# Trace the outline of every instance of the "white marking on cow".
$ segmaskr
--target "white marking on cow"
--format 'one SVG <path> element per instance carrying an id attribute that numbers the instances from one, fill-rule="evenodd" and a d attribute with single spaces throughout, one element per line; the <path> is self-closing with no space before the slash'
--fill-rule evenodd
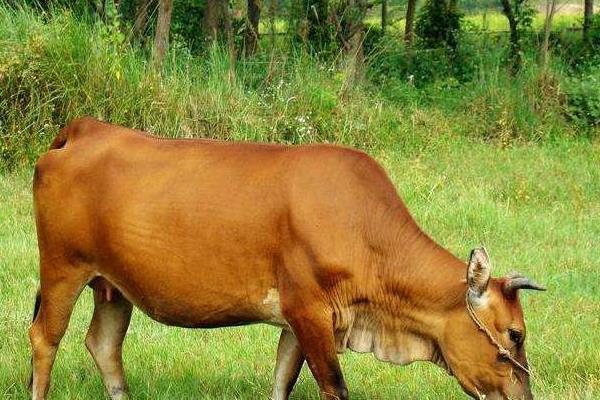
<path id="1" fill-rule="evenodd" d="M 270 288 L 262 302 L 269 317 L 265 322 L 278 326 L 284 327 L 289 326 L 285 320 L 281 311 L 281 306 L 279 293 L 276 288 Z"/>
<path id="2" fill-rule="evenodd" d="M 480 295 L 475 294 L 470 288 L 469 290 L 469 299 L 474 307 L 482 307 L 486 306 L 489 302 L 489 296 L 488 291 L 487 291 Z"/>

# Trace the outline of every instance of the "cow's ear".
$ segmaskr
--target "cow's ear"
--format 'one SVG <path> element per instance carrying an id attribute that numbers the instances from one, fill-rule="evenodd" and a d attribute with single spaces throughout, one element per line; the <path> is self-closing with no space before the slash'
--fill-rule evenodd
<path id="1" fill-rule="evenodd" d="M 484 294 L 488 286 L 491 274 L 491 264 L 486 249 L 482 247 L 477 249 L 472 250 L 468 264 L 467 277 L 467 281 L 469 289 L 469 293 L 471 296 L 480 297 Z"/>

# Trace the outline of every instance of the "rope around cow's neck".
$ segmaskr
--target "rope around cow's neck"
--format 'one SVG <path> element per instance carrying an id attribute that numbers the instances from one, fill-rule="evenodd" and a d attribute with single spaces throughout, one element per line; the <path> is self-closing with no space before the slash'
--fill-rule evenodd
<path id="1" fill-rule="evenodd" d="M 499 355 L 509 360 L 514 365 L 523 371 L 528 375 L 531 376 L 530 370 L 517 361 L 512 355 L 509 350 L 500 344 L 494 337 L 489 330 L 483 323 L 477 315 L 469 299 L 469 290 L 467 290 L 466 295 L 466 307 L 469 315 L 479 329 L 485 333 L 491 342 L 498 350 Z"/>

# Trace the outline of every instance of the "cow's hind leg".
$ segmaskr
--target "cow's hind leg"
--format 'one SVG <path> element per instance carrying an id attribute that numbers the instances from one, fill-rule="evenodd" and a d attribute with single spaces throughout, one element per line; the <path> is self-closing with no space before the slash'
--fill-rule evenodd
<path id="1" fill-rule="evenodd" d="M 275 374 L 275 380 L 272 398 L 274 400 L 287 400 L 301 370 L 304 361 L 304 357 L 298 341 L 293 333 L 287 329 L 283 329 L 280 338 L 278 347 Z"/>
<path id="2" fill-rule="evenodd" d="M 115 289 L 100 284 L 94 286 L 94 295 L 95 309 L 85 342 L 88 349 L 101 373 L 104 384 L 112 400 L 127 398 L 127 388 L 122 361 L 122 346 L 129 324 L 132 311 L 132 304 L 127 300 Z"/>
<path id="3" fill-rule="evenodd" d="M 50 266 L 41 266 L 41 281 L 39 309 L 35 317 L 29 332 L 32 348 L 32 373 L 31 384 L 32 396 L 34 400 L 45 399 L 48 390 L 51 372 L 59 344 L 66 330 L 74 304 L 82 290 L 90 278 L 90 273 L 82 268 L 72 266 L 66 263 L 57 264 Z"/>

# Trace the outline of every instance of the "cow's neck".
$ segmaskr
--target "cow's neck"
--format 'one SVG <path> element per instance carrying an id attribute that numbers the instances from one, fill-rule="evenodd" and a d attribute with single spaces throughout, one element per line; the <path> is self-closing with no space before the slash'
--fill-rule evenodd
<path id="1" fill-rule="evenodd" d="M 414 232 L 405 237 L 406 242 L 403 247 L 401 242 L 391 250 L 381 266 L 385 277 L 382 288 L 385 300 L 384 305 L 388 311 L 389 315 L 403 321 L 412 328 L 433 337 L 441 334 L 440 330 L 448 311 L 457 307 L 463 302 L 466 288 L 466 265 L 448 251 L 437 244 L 415 226 Z"/>
<path id="2" fill-rule="evenodd" d="M 444 334 L 445 319 L 449 312 L 463 303 L 466 287 L 466 268 L 465 264 L 433 241 L 415 225 L 405 225 L 405 231 L 394 234 L 393 239 L 383 243 L 374 266 L 377 270 L 378 281 L 373 292 L 370 310 L 355 313 L 356 317 L 355 324 L 349 336 L 348 346 L 358 351 L 373 351 L 376 357 L 385 361 L 403 364 L 418 360 L 430 360 L 445 368 L 437 345 Z"/>

